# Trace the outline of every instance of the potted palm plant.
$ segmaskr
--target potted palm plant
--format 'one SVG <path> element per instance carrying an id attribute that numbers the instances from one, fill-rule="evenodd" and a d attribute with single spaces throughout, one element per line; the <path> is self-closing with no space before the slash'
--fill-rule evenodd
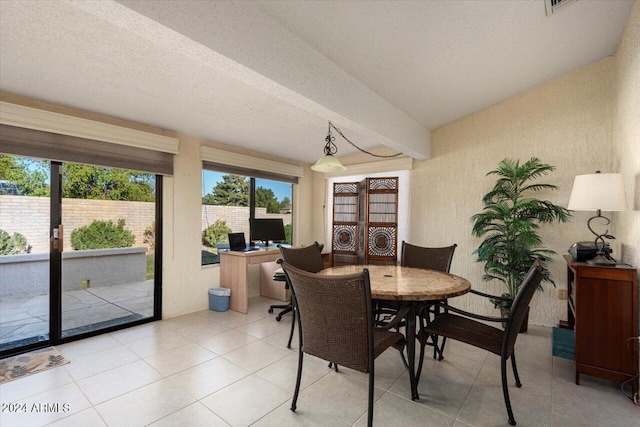
<path id="1" fill-rule="evenodd" d="M 484 210 L 471 218 L 473 224 L 472 235 L 483 239 L 479 246 L 474 252 L 477 256 L 477 261 L 484 263 L 483 281 L 497 280 L 503 283 L 506 289 L 501 298 L 493 300 L 494 305 L 508 312 L 511 302 L 515 297 L 526 274 L 533 262 L 538 257 L 547 260 L 556 253 L 544 247 L 538 232 L 539 224 L 570 221 L 572 215 L 568 209 L 554 204 L 547 200 L 540 200 L 531 194 L 544 190 L 556 190 L 557 186 L 533 181 L 555 170 L 554 166 L 541 163 L 539 159 L 533 158 L 522 164 L 517 160 L 507 158 L 499 162 L 498 167 L 487 174 L 498 177 L 493 189 L 482 198 Z M 555 286 L 555 282 L 546 268 L 544 281 Z M 526 330 L 526 320 L 522 329 Z"/>

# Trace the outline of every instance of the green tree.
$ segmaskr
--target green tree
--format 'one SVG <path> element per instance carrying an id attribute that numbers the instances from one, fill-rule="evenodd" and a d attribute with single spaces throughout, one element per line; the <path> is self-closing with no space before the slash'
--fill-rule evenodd
<path id="1" fill-rule="evenodd" d="M 217 219 L 215 223 L 209 226 L 202 231 L 202 244 L 208 247 L 215 248 L 217 243 L 228 242 L 228 233 L 232 232 L 231 228 L 228 227 L 225 220 Z"/>
<path id="2" fill-rule="evenodd" d="M 256 207 L 262 207 L 266 208 L 266 213 L 279 213 L 280 204 L 278 202 L 276 197 L 272 190 L 261 186 L 256 188 L 255 195 L 255 201 Z"/>
<path id="3" fill-rule="evenodd" d="M 215 187 L 213 187 L 212 192 L 205 195 L 202 200 L 202 204 L 209 205 L 234 206 L 249 206 L 249 178 L 236 175 L 223 175 L 223 180 L 217 183 Z"/>
<path id="4" fill-rule="evenodd" d="M 556 167 L 542 163 L 536 157 L 522 164 L 518 160 L 504 159 L 498 165 L 497 169 L 491 171 L 486 175 L 497 175 L 498 178 L 493 189 L 483 197 L 484 210 L 471 218 L 473 225 L 472 234 L 476 237 L 485 237 L 476 251 L 477 261 L 485 263 L 483 281 L 498 280 L 506 286 L 505 295 L 511 298 L 515 297 L 526 274 L 535 259 L 540 256 L 543 260 L 549 259 L 556 252 L 543 247 L 541 239 L 537 232 L 541 223 L 566 222 L 571 219 L 571 212 L 565 208 L 554 204 L 547 200 L 533 198 L 530 194 L 544 190 L 556 190 L 557 186 L 544 183 L 530 182 L 554 171 Z M 545 281 L 554 284 L 549 272 L 545 269 Z"/>
<path id="5" fill-rule="evenodd" d="M 7 255 L 26 254 L 31 252 L 31 246 L 27 242 L 27 240 L 25 236 L 17 232 L 12 235 L 5 231 L 0 228 L 0 255 Z"/>
<path id="6" fill-rule="evenodd" d="M 74 229 L 71 233 L 71 246 L 75 250 L 100 249 L 130 247 L 135 243 L 135 237 L 131 231 L 124 228 L 125 220 L 121 218 L 115 225 L 112 220 L 104 221 L 97 220 L 88 225 Z"/>
<path id="7" fill-rule="evenodd" d="M 282 201 L 279 202 L 279 208 L 282 209 L 286 208 L 291 206 L 291 200 L 287 197 L 285 196 Z"/>
<path id="8" fill-rule="evenodd" d="M 63 164 L 63 181 L 62 196 L 69 198 L 138 201 L 150 202 L 155 200 L 155 178 L 153 174 L 146 174 L 127 170 L 77 164 Z"/>
<path id="9" fill-rule="evenodd" d="M 5 155 L 0 155 L 0 179 L 15 184 L 22 195 L 31 196 L 48 196 L 50 189 L 46 182 L 48 177 L 48 165 L 46 161 L 36 160 Z"/>

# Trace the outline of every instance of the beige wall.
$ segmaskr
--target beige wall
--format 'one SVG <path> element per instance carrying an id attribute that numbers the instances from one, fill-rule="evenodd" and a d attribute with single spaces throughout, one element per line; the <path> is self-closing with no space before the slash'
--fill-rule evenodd
<path id="1" fill-rule="evenodd" d="M 636 1 L 633 7 L 631 15 L 621 42 L 618 47 L 616 54 L 616 88 L 615 92 L 616 102 L 613 125 L 614 155 L 613 169 L 625 175 L 627 192 L 631 211 L 616 213 L 614 219 L 616 230 L 615 235 L 622 243 L 624 261 L 640 268 L 640 1 Z"/>
<path id="2" fill-rule="evenodd" d="M 470 217 L 482 209 L 481 197 L 494 186 L 495 178 L 484 176 L 506 157 L 524 161 L 536 156 L 543 162 L 556 166 L 556 171 L 546 179 L 559 187 L 558 191 L 538 194 L 557 204 L 567 206 L 574 175 L 600 170 L 608 172 L 610 160 L 614 78 L 612 58 L 606 58 L 596 63 L 433 131 L 432 136 L 432 160 L 416 162 L 412 177 L 412 193 L 411 226 L 413 242 L 420 245 L 439 246 L 458 244 L 451 271 L 469 279 L 475 288 L 499 294 L 503 291 L 497 284 L 482 282 L 482 265 L 476 262 L 472 253 L 481 240 L 471 237 Z M 587 213 L 576 213 L 573 223 L 543 226 L 540 233 L 545 245 L 559 253 L 550 268 L 559 288 L 565 287 L 565 265 L 561 257 L 574 241 L 591 239 L 586 224 Z M 538 293 L 533 300 L 530 322 L 534 324 L 553 325 L 566 313 L 566 303 L 557 299 L 555 290 L 545 285 L 546 291 Z M 491 305 L 474 297 L 465 297 L 455 301 L 466 309 L 492 311 Z"/>

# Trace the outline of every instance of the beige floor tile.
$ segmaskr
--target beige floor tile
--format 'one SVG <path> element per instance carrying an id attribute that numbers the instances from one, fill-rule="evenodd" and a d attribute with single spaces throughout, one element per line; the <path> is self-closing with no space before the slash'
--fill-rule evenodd
<path id="1" fill-rule="evenodd" d="M 278 322 L 272 317 L 261 319 L 253 322 L 236 328 L 239 331 L 260 339 L 283 332 L 290 332 L 290 322 L 283 322 L 285 321 Z"/>
<path id="2" fill-rule="evenodd" d="M 103 372 L 131 363 L 140 359 L 136 354 L 126 347 L 122 345 L 114 346 L 99 352 L 92 353 L 77 357 L 64 367 L 76 381 Z"/>
<path id="3" fill-rule="evenodd" d="M 367 410 L 368 392 L 368 387 L 367 383 L 361 381 L 340 373 L 333 372 L 325 376 L 300 393 L 300 397 L 306 402 L 310 402 L 320 410 L 327 412 L 351 424 L 357 421 Z M 374 392 L 374 402 L 385 392 L 381 389 L 375 387 Z"/>
<path id="4" fill-rule="evenodd" d="M 298 354 L 296 352 L 256 372 L 256 375 L 276 385 L 281 388 L 290 392 L 292 397 L 294 391 L 297 377 L 298 363 Z M 334 371 L 328 367 L 328 362 L 309 355 L 304 355 L 303 362 L 303 370 L 301 380 L 301 390 L 303 390 L 324 376 Z"/>
<path id="5" fill-rule="evenodd" d="M 81 389 L 94 406 L 105 401 L 129 392 L 159 380 L 164 377 L 156 370 L 143 361 L 140 360 L 81 380 L 80 379 L 77 383 Z"/>
<path id="6" fill-rule="evenodd" d="M 198 341 L 198 344 L 207 349 L 219 355 L 223 355 L 258 340 L 257 338 L 238 331 L 234 329 L 235 330 L 230 330 L 214 336 L 203 339 Z"/>
<path id="7" fill-rule="evenodd" d="M 490 386 L 484 385 L 474 385 L 457 419 L 473 426 L 486 426 L 507 425 L 508 418 L 501 385 Z M 519 389 L 510 385 L 509 390 L 514 416 L 519 427 L 530 426 L 538 427 L 551 426 L 551 393 L 541 395 L 527 392 L 524 388 Z"/>
<path id="8" fill-rule="evenodd" d="M 445 344 L 444 349 L 444 356 L 446 360 L 454 356 L 456 356 L 477 362 L 483 363 L 489 353 L 485 350 L 459 341 L 448 339 Z M 433 347 L 427 346 L 425 349 L 425 360 L 428 359 L 433 360 Z"/>
<path id="9" fill-rule="evenodd" d="M 162 322 L 154 322 L 114 332 L 109 335 L 121 343 L 126 344 L 144 339 L 153 336 L 161 331 L 161 326 Z"/>
<path id="10" fill-rule="evenodd" d="M 150 427 L 174 427 L 181 426 L 188 427 L 192 426 L 221 427 L 226 427 L 230 425 L 227 423 L 199 402 L 196 402 L 161 419 L 150 425 Z"/>
<path id="11" fill-rule="evenodd" d="M 287 322 L 288 324 L 287 328 L 273 335 L 263 338 L 263 341 L 268 342 L 279 347 L 287 348 L 287 344 L 289 339 L 290 329 L 290 319 L 283 319 L 282 322 Z M 294 334 L 292 340 L 290 349 L 297 351 L 298 347 L 298 338 L 299 338 L 297 326 L 296 324 L 296 329 L 294 330 Z"/>
<path id="12" fill-rule="evenodd" d="M 291 350 L 287 350 L 262 341 L 256 341 L 246 346 L 220 356 L 251 372 L 254 372 L 279 360 L 291 354 Z"/>
<path id="13" fill-rule="evenodd" d="M 128 348 L 142 358 L 144 358 L 169 350 L 174 349 L 187 344 L 191 342 L 187 338 L 173 331 L 167 332 L 164 331 L 147 338 L 146 338 L 126 344 Z"/>
<path id="14" fill-rule="evenodd" d="M 179 316 L 164 320 L 160 324 L 160 328 L 164 331 L 173 331 L 205 321 L 206 319 L 196 313 L 192 313 L 180 316 Z"/>
<path id="15" fill-rule="evenodd" d="M 98 405 L 94 407 L 110 427 L 129 427 L 144 426 L 154 422 L 194 402 L 193 398 L 170 381 L 166 379 L 148 385 Z"/>
<path id="16" fill-rule="evenodd" d="M 399 352 L 392 347 L 375 359 L 375 386 L 386 391 L 402 377 L 407 371 L 402 362 Z M 356 379 L 367 383 L 370 375 L 342 367 L 338 367 L 345 375 L 352 376 Z M 409 385 L 407 376 L 407 386 Z"/>
<path id="17" fill-rule="evenodd" d="M 413 402 L 386 392 L 383 396 L 374 403 L 374 411 L 373 422 L 375 426 L 392 426 L 415 427 L 450 427 L 454 422 L 454 418 L 450 418 L 428 408 L 420 406 Z M 367 412 L 354 424 L 354 427 L 367 427 Z"/>
<path id="18" fill-rule="evenodd" d="M 249 375 L 250 372 L 236 365 L 221 357 L 218 357 L 169 377 L 169 379 L 195 398 L 200 399 L 225 387 Z"/>
<path id="19" fill-rule="evenodd" d="M 555 378 L 553 384 L 552 415 L 571 417 L 576 425 L 591 423 L 595 425 L 618 425 L 623 426 L 640 425 L 640 406 L 635 405 L 623 395 L 616 383 L 585 375 L 581 376 L 580 385 L 575 385 L 573 374 L 569 379 L 561 378 Z"/>
<path id="20" fill-rule="evenodd" d="M 51 424 L 48 425 L 51 427 L 89 427 L 87 426 L 96 427 L 105 427 L 107 426 L 100 416 L 94 408 L 90 408 L 70 416 L 62 419 Z"/>
<path id="21" fill-rule="evenodd" d="M 146 362 L 165 376 L 169 376 L 197 365 L 217 357 L 216 354 L 196 344 L 186 344 L 186 345 L 151 356 L 144 359 Z"/>
<path id="22" fill-rule="evenodd" d="M 418 391 L 420 398 L 413 402 L 417 405 L 428 408 L 453 419 L 457 417 L 471 390 L 472 384 L 461 380 L 449 379 L 451 380 L 444 380 L 440 377 L 432 375 L 422 375 L 418 387 Z M 411 400 L 409 380 L 407 373 L 389 389 L 389 392 L 406 400 Z"/>
<path id="23" fill-rule="evenodd" d="M 17 379 L 0 385 L 0 400 L 4 403 L 15 402 L 24 398 L 55 388 L 71 383 L 73 380 L 64 366 L 55 368 Z"/>
<path id="24" fill-rule="evenodd" d="M 284 403 L 291 397 L 290 393 L 256 376 L 249 376 L 201 400 L 201 402 L 228 423 L 233 426 L 248 426 L 258 420 Z"/>
<path id="25" fill-rule="evenodd" d="M 87 354 L 94 353 L 113 347 L 121 345 L 120 342 L 108 334 L 105 334 L 66 344 L 56 346 L 56 349 L 67 359 L 72 360 L 77 357 L 83 356 Z"/>
<path id="26" fill-rule="evenodd" d="M 254 427 L 283 427 L 287 426 L 304 427 L 346 427 L 352 425 L 348 423 L 320 410 L 311 403 L 299 398 L 297 408 L 295 412 L 291 411 L 291 399 L 253 424 Z"/>
<path id="27" fill-rule="evenodd" d="M 216 321 L 227 326 L 234 328 L 262 319 L 267 316 L 266 310 L 263 314 L 261 311 L 251 311 L 246 314 L 240 313 L 232 310 L 228 310 L 224 312 L 219 312 L 211 310 L 206 310 L 202 311 L 196 312 L 197 315 L 210 320 Z"/>
<path id="28" fill-rule="evenodd" d="M 205 321 L 192 324 L 175 330 L 175 332 L 194 342 L 197 342 L 203 339 L 220 334 L 231 329 L 231 327 L 216 321 L 206 320 Z"/>
<path id="29" fill-rule="evenodd" d="M 458 351 L 454 352 L 447 349 L 445 357 L 442 361 L 432 359 L 431 354 L 427 354 L 424 359 L 421 377 L 428 376 L 435 376 L 440 378 L 446 380 L 471 384 L 476 380 L 481 370 L 485 364 L 488 356 L 486 351 L 482 362 L 480 357 L 468 358 Z"/>
<path id="30" fill-rule="evenodd" d="M 75 414 L 91 407 L 90 403 L 76 384 L 70 383 L 26 398 L 16 402 L 23 412 L 0 412 L 0 424 L 3 427 L 33 427 L 45 425 Z"/>

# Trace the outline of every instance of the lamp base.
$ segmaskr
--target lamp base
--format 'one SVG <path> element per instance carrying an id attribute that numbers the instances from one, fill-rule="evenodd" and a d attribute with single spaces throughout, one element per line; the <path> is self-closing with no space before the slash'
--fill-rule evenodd
<path id="1" fill-rule="evenodd" d="M 612 260 L 607 258 L 601 253 L 596 256 L 596 257 L 586 261 L 587 264 L 594 265 L 608 266 L 612 266 L 616 265 L 616 262 Z"/>

